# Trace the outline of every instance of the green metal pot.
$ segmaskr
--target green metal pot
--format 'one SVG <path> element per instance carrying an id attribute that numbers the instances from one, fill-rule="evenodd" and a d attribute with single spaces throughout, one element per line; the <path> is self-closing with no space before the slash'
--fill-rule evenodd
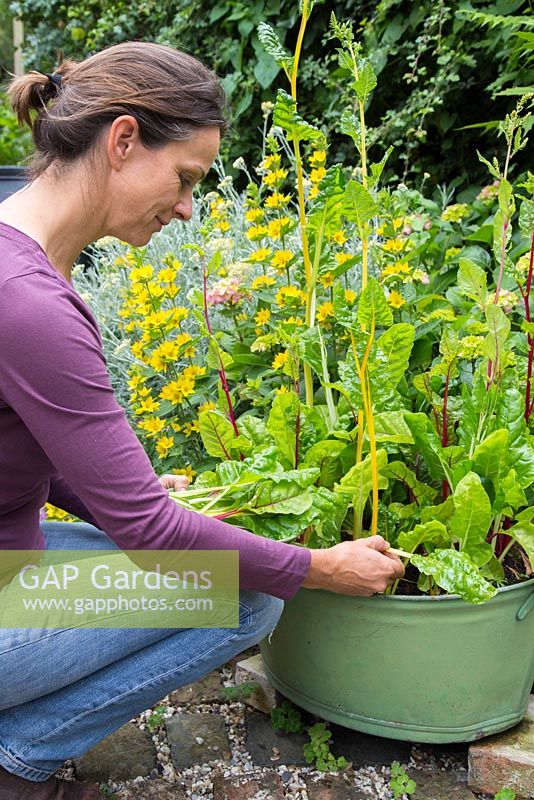
<path id="1" fill-rule="evenodd" d="M 322 718 L 356 730 L 389 738 L 430 743 L 471 741 L 511 727 L 523 719 L 534 678 L 534 579 L 521 584 L 501 589 L 491 601 L 481 605 L 471 605 L 454 596 L 396 596 L 350 597 L 317 590 L 302 589 L 286 605 L 277 629 L 260 645 L 267 671 L 272 684 L 287 698 Z"/>

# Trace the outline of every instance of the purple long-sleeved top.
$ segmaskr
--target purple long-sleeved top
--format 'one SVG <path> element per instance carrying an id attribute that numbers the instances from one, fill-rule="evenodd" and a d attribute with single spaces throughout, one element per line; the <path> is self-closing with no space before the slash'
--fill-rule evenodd
<path id="1" fill-rule="evenodd" d="M 98 526 L 123 549 L 165 549 L 240 550 L 240 589 L 255 589 L 287 600 L 298 590 L 308 570 L 311 556 L 307 549 L 270 540 L 181 508 L 169 498 L 111 389 L 98 326 L 91 310 L 48 259 L 38 243 L 13 227 L 0 222 L 0 549 L 43 549 L 44 542 L 39 523 L 39 509 L 48 501 Z"/>

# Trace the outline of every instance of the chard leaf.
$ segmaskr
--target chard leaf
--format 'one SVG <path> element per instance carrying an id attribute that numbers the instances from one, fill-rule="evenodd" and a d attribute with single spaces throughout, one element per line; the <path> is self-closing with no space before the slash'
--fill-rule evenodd
<path id="1" fill-rule="evenodd" d="M 282 89 L 278 89 L 277 96 L 273 113 L 273 123 L 283 129 L 287 134 L 289 138 L 296 142 L 305 141 L 315 141 L 324 138 L 323 133 L 317 128 L 308 123 L 297 113 L 296 104 L 292 97 Z"/>
<path id="2" fill-rule="evenodd" d="M 452 480 L 446 458 L 439 438 L 431 422 L 425 413 L 406 413 L 404 417 L 413 437 L 416 449 L 420 452 L 427 466 L 430 476 L 435 480 L 441 480 L 446 479 L 452 484 Z"/>
<path id="3" fill-rule="evenodd" d="M 417 524 L 412 531 L 399 533 L 398 542 L 399 547 L 409 552 L 414 553 L 422 544 L 432 544 L 433 546 L 446 547 L 450 542 L 450 536 L 444 524 L 436 520 L 432 520 L 424 524 Z"/>
<path id="4" fill-rule="evenodd" d="M 485 270 L 469 259 L 460 257 L 458 275 L 458 289 L 460 292 L 476 302 L 484 309 L 487 299 L 487 279 Z"/>
<path id="5" fill-rule="evenodd" d="M 237 423 L 239 429 L 249 440 L 255 448 L 260 447 L 271 447 L 274 443 L 273 438 L 269 432 L 264 421 L 250 414 L 246 414 L 238 419 Z"/>
<path id="6" fill-rule="evenodd" d="M 310 487 L 312 505 L 303 516 L 306 522 L 306 527 L 312 529 L 311 536 L 307 543 L 310 547 L 329 546 L 340 542 L 340 530 L 348 510 L 349 500 L 346 495 L 333 492 L 324 487 Z"/>
<path id="7" fill-rule="evenodd" d="M 398 411 L 392 412 L 382 412 L 374 416 L 375 426 L 375 433 L 377 442 L 388 442 L 400 444 L 413 444 L 414 440 L 410 430 L 404 419 L 403 413 Z"/>
<path id="8" fill-rule="evenodd" d="M 233 453 L 246 453 L 250 451 L 251 447 L 250 441 L 243 435 L 236 436 L 233 427 L 231 423 L 224 414 L 217 410 L 211 410 L 202 412 L 199 416 L 199 431 L 205 448 L 209 455 L 219 458 L 226 459 L 231 459 Z"/>
<path id="9" fill-rule="evenodd" d="M 424 523 L 434 520 L 438 520 L 445 524 L 449 521 L 453 514 L 455 509 L 453 497 L 449 496 L 443 503 L 433 506 L 424 507 L 421 511 L 421 522 Z"/>
<path id="10" fill-rule="evenodd" d="M 395 389 L 408 369 L 409 360 L 413 345 L 415 329 L 411 324 L 405 323 L 394 324 L 383 332 L 377 342 L 376 352 L 373 361 L 373 372 L 377 372 L 381 387 L 387 385 Z"/>
<path id="11" fill-rule="evenodd" d="M 279 394 L 274 398 L 267 422 L 267 429 L 273 438 L 284 461 L 285 467 L 294 468 L 296 461 L 296 442 L 297 420 L 300 414 L 301 406 L 300 400 L 293 391 L 286 394 Z"/>
<path id="12" fill-rule="evenodd" d="M 343 202 L 345 196 L 343 174 L 340 165 L 334 165 L 328 169 L 326 174 L 322 179 L 319 185 L 319 193 L 310 208 L 307 227 L 309 231 L 318 232 L 329 234 L 339 229 L 341 215 L 343 211 Z"/>
<path id="13" fill-rule="evenodd" d="M 368 59 L 359 59 L 358 68 L 359 73 L 357 79 L 353 82 L 352 87 L 356 93 L 359 100 L 364 104 L 372 91 L 373 91 L 377 84 L 377 79 L 373 68 Z"/>
<path id="14" fill-rule="evenodd" d="M 519 214 L 519 226 L 523 237 L 530 239 L 534 232 L 534 201 L 527 198 L 523 198 L 522 201 Z"/>
<path id="15" fill-rule="evenodd" d="M 370 277 L 366 288 L 362 291 L 358 305 L 358 324 L 370 327 L 373 322 L 375 327 L 382 326 L 387 327 L 391 325 L 393 321 L 392 311 L 386 300 L 383 288 L 375 278 Z"/>
<path id="16" fill-rule="evenodd" d="M 504 353 L 511 327 L 510 321 L 502 309 L 496 305 L 491 303 L 486 306 L 485 316 L 488 324 L 489 332 L 484 341 L 482 348 L 484 353 L 492 362 L 501 363 L 503 353 Z"/>
<path id="17" fill-rule="evenodd" d="M 506 530 L 506 534 L 511 536 L 525 551 L 533 569 L 534 567 L 534 525 L 532 522 L 522 521 Z"/>
<path id="18" fill-rule="evenodd" d="M 299 340 L 302 346 L 300 355 L 303 361 L 309 365 L 320 379 L 323 380 L 323 367 L 321 351 L 321 335 L 317 325 L 307 329 L 300 335 Z"/>
<path id="19" fill-rule="evenodd" d="M 509 434 L 509 466 L 516 470 L 518 480 L 522 488 L 527 488 L 534 480 L 534 451 L 527 436 L 528 431 L 524 418 L 524 399 L 517 387 L 517 378 L 512 370 L 507 370 L 503 378 L 496 409 L 495 422 L 497 427 L 506 429 Z"/>
<path id="20" fill-rule="evenodd" d="M 302 466 L 317 467 L 320 471 L 319 485 L 329 488 L 333 487 L 334 483 L 339 480 L 343 472 L 343 467 L 339 456 L 346 446 L 344 442 L 337 440 L 325 440 L 315 444 L 307 451 Z"/>
<path id="21" fill-rule="evenodd" d="M 493 481 L 494 485 L 497 487 L 502 478 L 508 473 L 508 448 L 509 434 L 506 429 L 498 429 L 485 438 L 475 449 L 473 456 L 474 467 L 477 473 L 482 477 L 486 477 Z"/>
<path id="22" fill-rule="evenodd" d="M 531 522 L 534 517 L 534 505 L 524 509 L 516 515 L 516 521 L 526 521 Z"/>
<path id="23" fill-rule="evenodd" d="M 503 513 L 508 516 L 513 517 L 517 509 L 527 504 L 527 498 L 517 479 L 516 471 L 512 468 L 507 474 L 496 486 L 496 496 L 492 506 L 493 513 Z M 516 519 L 520 520 L 520 515 L 517 515 Z"/>
<path id="24" fill-rule="evenodd" d="M 344 134 L 351 137 L 359 151 L 361 144 L 361 123 L 358 115 L 354 114 L 350 108 L 345 108 L 342 113 L 339 122 L 340 131 Z"/>
<path id="25" fill-rule="evenodd" d="M 364 460 L 352 467 L 349 471 L 334 488 L 334 491 L 346 494 L 351 495 L 355 514 L 361 516 L 369 495 L 372 489 L 372 467 L 371 454 L 369 453 Z M 379 489 L 387 488 L 388 480 L 380 474 L 387 463 L 387 454 L 385 450 L 378 450 L 376 454 L 378 473 L 378 481 Z"/>
<path id="26" fill-rule="evenodd" d="M 264 22 L 260 22 L 257 29 L 258 38 L 267 53 L 272 56 L 280 68 L 289 76 L 292 70 L 294 58 L 285 49 L 282 45 L 277 34 L 271 26 Z"/>
<path id="27" fill-rule="evenodd" d="M 487 580 L 499 583 L 503 581 L 505 576 L 503 567 L 500 561 L 493 555 L 492 555 L 489 561 L 480 568 L 480 574 Z"/>
<path id="28" fill-rule="evenodd" d="M 496 400 L 497 385 L 493 384 L 487 391 L 485 377 L 478 371 L 474 377 L 472 386 L 463 385 L 462 390 L 462 398 L 461 415 L 458 428 L 458 436 L 459 442 L 468 454 L 472 455 L 477 444 L 484 438 L 491 412 Z M 499 423 L 498 427 L 505 427 Z"/>
<path id="29" fill-rule="evenodd" d="M 309 488 L 319 476 L 319 469 L 313 468 L 300 470 L 293 470 L 274 474 L 269 479 L 265 478 L 258 483 L 251 499 L 245 506 L 245 510 L 258 514 L 301 514 L 313 505 Z"/>
<path id="30" fill-rule="evenodd" d="M 345 298 L 345 289 L 341 286 L 336 286 L 334 290 L 334 312 L 336 323 L 354 332 L 359 332 L 360 328 L 357 317 L 357 310 L 348 304 Z"/>
<path id="31" fill-rule="evenodd" d="M 489 600 L 496 594 L 497 590 L 481 576 L 477 568 L 466 553 L 450 549 L 437 550 L 426 557 L 414 555 L 411 559 L 411 563 L 418 568 L 420 572 L 433 578 L 436 583 L 448 593 L 458 595 L 465 601 L 478 604 Z"/>
<path id="32" fill-rule="evenodd" d="M 492 554 L 491 546 L 485 540 L 489 530 L 492 517 L 490 500 L 482 485 L 480 477 L 475 472 L 469 472 L 462 479 L 455 488 L 453 497 L 455 510 L 447 525 L 455 541 L 459 542 L 460 550 L 468 555 L 476 565 L 480 566 L 488 562 Z"/>
<path id="33" fill-rule="evenodd" d="M 360 231 L 379 213 L 379 209 L 370 192 L 364 188 L 362 184 L 355 180 L 350 180 L 345 188 L 344 211 L 344 215 L 349 221 L 354 222 Z"/>
<path id="34" fill-rule="evenodd" d="M 222 366 L 225 370 L 233 365 L 233 358 L 221 348 L 216 339 L 212 336 L 209 341 L 207 360 L 207 366 L 220 372 Z"/>
<path id="35" fill-rule="evenodd" d="M 387 464 L 382 470 L 382 474 L 390 480 L 396 480 L 402 483 L 412 494 L 418 505 L 424 504 L 425 500 L 432 500 L 436 495 L 436 490 L 420 482 L 413 471 L 409 469 L 405 463 L 401 461 L 394 461 Z"/>

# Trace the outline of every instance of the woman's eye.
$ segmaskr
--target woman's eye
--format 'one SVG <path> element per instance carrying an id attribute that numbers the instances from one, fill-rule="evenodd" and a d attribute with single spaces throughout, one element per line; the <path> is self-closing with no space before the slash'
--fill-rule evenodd
<path id="1" fill-rule="evenodd" d="M 191 181 L 181 174 L 179 174 L 180 181 L 183 187 L 192 187 L 192 185 Z"/>

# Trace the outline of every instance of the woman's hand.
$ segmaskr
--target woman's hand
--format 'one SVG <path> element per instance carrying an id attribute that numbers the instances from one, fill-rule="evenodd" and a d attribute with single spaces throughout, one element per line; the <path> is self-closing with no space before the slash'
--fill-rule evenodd
<path id="1" fill-rule="evenodd" d="M 388 585 L 404 575 L 404 565 L 398 557 L 387 553 L 390 544 L 381 536 L 377 535 L 348 542 L 343 542 L 325 550 L 311 550 L 312 557 L 309 571 L 303 584 L 305 588 L 321 588 L 337 593 L 351 595 L 370 596 L 378 592 L 384 592 Z"/>
<path id="2" fill-rule="evenodd" d="M 165 489 L 179 492 L 187 489 L 190 483 L 190 478 L 185 475 L 180 475 L 166 474 L 158 478 L 160 482 Z"/>

